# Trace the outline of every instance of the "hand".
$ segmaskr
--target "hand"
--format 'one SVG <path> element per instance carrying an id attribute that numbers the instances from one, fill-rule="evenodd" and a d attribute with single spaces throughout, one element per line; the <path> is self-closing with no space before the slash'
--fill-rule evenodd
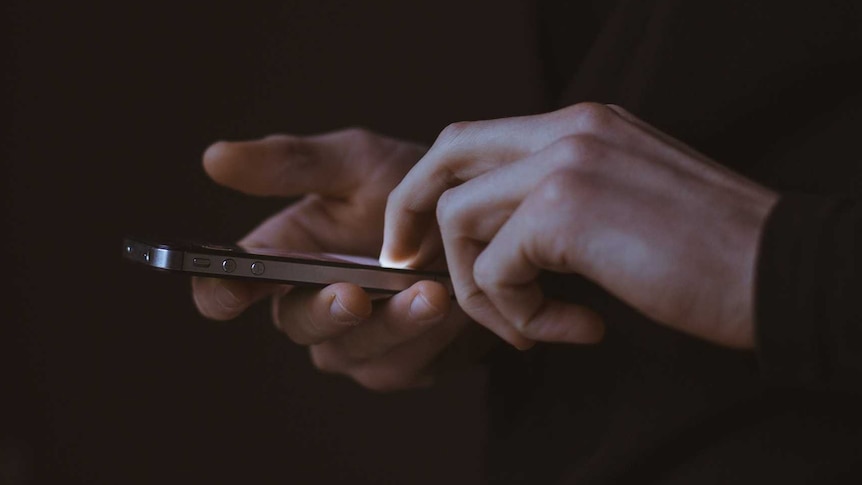
<path id="1" fill-rule="evenodd" d="M 451 125 L 389 197 L 382 259 L 413 266 L 435 257 L 433 240 L 441 237 L 459 303 L 470 316 L 502 336 L 514 332 L 533 340 L 587 343 L 602 338 L 602 319 L 587 308 L 545 298 L 536 281 L 539 270 L 581 274 L 658 322 L 720 344 L 740 348 L 753 347 L 753 283 L 758 242 L 764 222 L 778 195 L 732 172 L 617 107 L 586 103 L 543 115 Z M 436 213 L 440 233 L 423 229 Z"/>
<path id="2" fill-rule="evenodd" d="M 305 196 L 258 226 L 239 243 L 244 246 L 280 248 L 303 251 L 322 251 L 377 256 L 381 245 L 384 208 L 387 195 L 425 151 L 423 147 L 353 129 L 318 136 L 302 137 L 281 135 L 248 142 L 219 142 L 206 149 L 203 166 L 212 179 L 223 185 L 255 196 Z M 388 299 L 375 301 L 356 285 L 341 282 L 319 290 L 214 279 L 193 278 L 193 295 L 199 311 L 205 316 L 220 320 L 234 318 L 254 302 L 272 295 L 272 313 L 276 326 L 297 343 L 310 346 L 313 363 L 322 370 L 348 375 L 366 387 L 383 390 L 430 384 L 440 354 L 464 333 L 470 319 L 450 305 L 449 293 L 437 282 L 424 281 Z"/>

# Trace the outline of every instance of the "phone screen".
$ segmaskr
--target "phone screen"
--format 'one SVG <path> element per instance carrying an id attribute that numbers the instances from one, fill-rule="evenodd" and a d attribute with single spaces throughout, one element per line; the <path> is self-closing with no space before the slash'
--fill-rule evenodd
<path id="1" fill-rule="evenodd" d="M 251 247 L 233 246 L 243 252 L 280 258 L 298 259 L 325 262 L 358 264 L 357 265 L 377 267 L 383 267 L 378 259 L 370 257 L 335 253 L 313 252 L 306 252 L 281 249 L 258 247 Z M 216 245 L 204 244 L 200 247 L 215 249 L 224 249 L 230 247 Z"/>

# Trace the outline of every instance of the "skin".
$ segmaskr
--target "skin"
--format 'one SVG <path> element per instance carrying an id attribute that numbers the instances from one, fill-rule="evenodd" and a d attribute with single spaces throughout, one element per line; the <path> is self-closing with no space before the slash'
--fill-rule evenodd
<path id="1" fill-rule="evenodd" d="M 545 298 L 536 281 L 540 270 L 579 274 L 593 281 L 659 323 L 722 345 L 749 350 L 754 344 L 753 287 L 758 244 L 765 220 L 778 198 L 777 194 L 723 167 L 616 106 L 585 103 L 542 115 L 450 125 L 388 198 L 382 261 L 405 266 L 420 266 L 437 257 L 441 240 L 460 305 L 469 316 L 510 342 L 518 335 L 528 340 L 590 344 L 602 338 L 603 322 L 591 309 Z"/>
<path id="2" fill-rule="evenodd" d="M 264 222 L 239 242 L 244 245 L 377 256 L 385 263 L 416 268 L 448 266 L 455 287 L 458 305 L 452 305 L 442 285 L 424 281 L 390 298 L 376 300 L 354 285 L 342 282 L 320 290 L 195 278 L 192 293 L 202 315 L 219 320 L 234 318 L 255 301 L 271 297 L 275 325 L 294 341 L 309 347 L 313 363 L 323 371 L 346 375 L 371 390 L 393 390 L 429 385 L 442 369 L 466 365 L 501 340 L 524 350 L 536 342 L 593 343 L 603 338 L 602 318 L 588 308 L 545 298 L 536 281 L 540 270 L 584 275 L 659 323 L 722 345 L 749 350 L 754 345 L 753 284 L 758 242 L 766 219 L 778 195 L 732 172 L 616 106 L 585 103 L 541 115 L 449 125 L 430 149 L 356 129 L 308 137 L 280 135 L 253 141 L 215 143 L 204 153 L 204 168 L 215 182 L 254 196 L 302 197 Z M 500 337 L 493 340 L 482 326 Z"/>
<path id="3" fill-rule="evenodd" d="M 446 289 L 436 282 L 423 281 L 388 299 L 375 299 L 354 284 L 340 283 L 318 290 L 195 277 L 192 283 L 194 300 L 202 315 L 219 321 L 234 318 L 255 302 L 271 297 L 273 321 L 277 327 L 298 344 L 309 346 L 312 362 L 322 371 L 346 375 L 368 388 L 383 391 L 429 385 L 442 367 L 452 366 L 452 354 L 466 361 L 494 340 L 452 303 Z M 252 230 L 240 245 L 378 256 L 382 242 L 384 210 L 388 194 L 426 151 L 426 147 L 385 137 L 355 128 L 316 136 L 305 137 L 278 135 L 252 141 L 215 143 L 204 152 L 203 165 L 207 174 L 217 183 L 253 196 L 302 197 Z"/>

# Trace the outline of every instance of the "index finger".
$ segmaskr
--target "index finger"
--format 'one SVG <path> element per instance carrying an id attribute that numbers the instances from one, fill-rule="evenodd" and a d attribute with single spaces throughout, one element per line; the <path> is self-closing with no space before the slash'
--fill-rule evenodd
<path id="1" fill-rule="evenodd" d="M 258 140 L 230 142 L 220 141 L 209 146 L 203 156 L 203 166 L 208 175 L 217 183 L 248 194 L 262 196 L 293 196 L 312 193 L 339 198 L 347 197 L 356 189 L 367 175 L 367 168 L 363 165 L 369 149 L 388 150 L 386 145 L 398 142 L 360 129 L 348 129 L 314 136 L 272 135 Z"/>
<path id="2" fill-rule="evenodd" d="M 358 142 L 361 150 L 375 143 L 384 144 L 394 141 L 354 129 L 307 137 L 276 135 L 253 141 L 218 142 L 210 146 L 203 155 L 203 168 L 218 183 L 249 194 L 265 196 L 290 196 L 312 192 L 332 197 L 348 197 L 363 178 L 362 157 L 353 157 Z M 332 240 L 313 234 L 317 221 L 330 222 L 320 205 L 308 198 L 291 206 L 263 222 L 246 236 L 239 244 L 254 247 L 286 248 L 302 251 L 342 250 L 346 248 L 320 246 L 324 244 L 332 245 Z M 288 286 L 206 278 L 192 278 L 193 298 L 198 309 L 203 315 L 213 319 L 224 320 L 234 318 L 252 304 L 278 291 L 284 291 Z M 325 236 L 333 233 L 328 225 L 321 231 Z"/>
<path id="3" fill-rule="evenodd" d="M 416 260 L 419 249 L 433 225 L 433 216 L 437 201 L 446 190 L 496 167 L 501 161 L 518 159 L 527 147 L 512 133 L 520 119 L 499 120 L 455 123 L 443 130 L 429 151 L 407 174 L 389 196 L 386 207 L 383 243 L 380 260 L 385 265 L 399 267 L 410 265 L 415 267 L 422 266 L 425 262 Z"/>
<path id="4" fill-rule="evenodd" d="M 573 134 L 600 131 L 621 119 L 617 113 L 602 104 L 582 103 L 550 113 L 486 121 L 454 123 L 443 130 L 429 151 L 410 171 L 389 196 L 386 208 L 383 245 L 380 258 L 385 265 L 400 267 L 408 266 L 421 267 L 431 255 L 420 251 L 423 245 L 428 244 L 430 224 L 439 199 L 445 191 L 488 171 L 520 159 L 545 147 L 562 138 Z"/>

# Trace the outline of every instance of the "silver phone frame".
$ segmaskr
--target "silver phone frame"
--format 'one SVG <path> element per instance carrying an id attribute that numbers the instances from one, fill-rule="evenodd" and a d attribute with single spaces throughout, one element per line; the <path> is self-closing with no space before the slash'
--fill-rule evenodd
<path id="1" fill-rule="evenodd" d="M 443 285 L 454 298 L 454 290 L 450 279 L 446 273 L 378 267 L 350 263 L 310 260 L 293 257 L 281 257 L 268 254 L 255 254 L 252 249 L 243 249 L 242 253 L 195 244 L 154 242 L 135 238 L 125 238 L 123 242 L 123 258 L 157 269 L 214 277 L 243 279 L 294 285 L 307 285 L 320 287 L 339 282 L 353 283 L 368 291 L 384 293 L 397 293 L 420 281 L 435 281 Z"/>

